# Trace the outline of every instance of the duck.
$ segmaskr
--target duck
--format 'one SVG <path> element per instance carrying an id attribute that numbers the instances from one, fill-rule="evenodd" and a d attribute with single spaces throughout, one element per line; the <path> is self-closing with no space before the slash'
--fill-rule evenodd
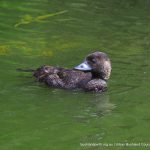
<path id="1" fill-rule="evenodd" d="M 49 86 L 50 87 L 63 89 L 72 90 L 81 89 L 85 91 L 102 92 L 106 91 L 107 89 L 107 82 L 110 77 L 112 67 L 111 66 L 111 62 L 107 54 L 103 52 L 97 51 L 90 54 L 88 54 L 82 62 L 82 63 L 78 65 L 71 69 L 61 68 L 62 67 L 57 67 L 46 65 L 40 67 L 33 71 L 33 75 L 36 79 L 36 80 L 45 84 Z"/>

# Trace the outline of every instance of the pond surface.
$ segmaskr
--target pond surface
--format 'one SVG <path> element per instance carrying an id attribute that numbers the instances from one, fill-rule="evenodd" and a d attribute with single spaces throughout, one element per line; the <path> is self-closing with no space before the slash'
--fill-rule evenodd
<path id="1" fill-rule="evenodd" d="M 121 143 L 150 143 L 150 85 L 150 8 L 150 1 L 146 0 L 113 0 L 109 1 L 101 0 L 75 0 L 67 0 L 63 1 L 57 0 L 53 1 L 47 0 L 26 0 L 22 1 L 18 0 L 1 0 L 0 3 L 0 96 L 0 150 L 62 150 L 99 149 L 102 147 L 90 147 L 81 145 L 87 143 L 104 143 L 108 144 Z M 16 68 L 36 68 L 44 64 L 71 68 L 80 63 L 85 56 L 96 50 L 106 51 L 111 59 L 113 68 L 111 77 L 109 81 L 109 91 L 102 94 L 87 93 L 80 91 L 68 91 L 57 89 L 53 89 L 36 82 L 31 73 L 16 72 Z M 110 149 L 122 149 L 122 146 L 114 147 Z M 137 149 L 137 147 L 129 147 L 133 149 Z M 103 149 L 108 149 L 104 145 Z"/>

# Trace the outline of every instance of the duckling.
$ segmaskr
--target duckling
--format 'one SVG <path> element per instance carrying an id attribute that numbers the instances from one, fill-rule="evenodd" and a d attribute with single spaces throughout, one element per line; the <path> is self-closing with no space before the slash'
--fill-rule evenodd
<path id="1" fill-rule="evenodd" d="M 107 80 L 109 79 L 111 72 L 111 63 L 109 58 L 106 54 L 102 52 L 97 51 L 93 53 L 88 55 L 81 64 L 77 66 L 72 69 L 67 69 L 58 67 L 48 66 L 43 66 L 37 69 L 33 72 L 33 76 L 40 82 L 42 82 L 46 84 L 51 87 L 57 88 L 68 89 L 83 89 L 84 91 L 103 92 L 107 90 Z"/>

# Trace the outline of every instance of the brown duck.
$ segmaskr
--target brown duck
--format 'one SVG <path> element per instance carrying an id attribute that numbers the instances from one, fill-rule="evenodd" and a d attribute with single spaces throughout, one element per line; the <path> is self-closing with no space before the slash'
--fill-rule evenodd
<path id="1" fill-rule="evenodd" d="M 107 90 L 107 80 L 109 79 L 111 71 L 111 64 L 110 60 L 106 54 L 98 51 L 91 54 L 89 54 L 81 64 L 77 66 L 72 69 L 67 69 L 58 67 L 48 66 L 43 66 L 37 69 L 33 72 L 33 76 L 40 82 L 42 82 L 46 84 L 51 87 L 57 88 L 68 89 L 82 89 L 86 91 L 102 92 Z"/>

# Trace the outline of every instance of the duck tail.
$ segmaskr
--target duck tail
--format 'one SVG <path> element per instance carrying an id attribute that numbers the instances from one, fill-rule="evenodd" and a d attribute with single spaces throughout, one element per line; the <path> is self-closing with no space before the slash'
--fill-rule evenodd
<path id="1" fill-rule="evenodd" d="M 29 68 L 25 69 L 21 68 L 17 68 L 16 70 L 22 72 L 34 72 L 35 70 L 36 69 L 31 69 Z"/>

